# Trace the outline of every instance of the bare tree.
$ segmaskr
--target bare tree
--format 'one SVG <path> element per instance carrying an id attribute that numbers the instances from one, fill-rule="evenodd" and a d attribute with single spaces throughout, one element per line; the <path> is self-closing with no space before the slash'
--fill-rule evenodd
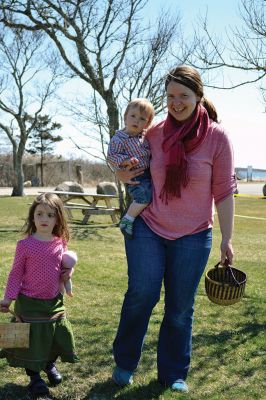
<path id="1" fill-rule="evenodd" d="M 148 2 L 147 0 L 81 0 L 74 2 L 70 0 L 61 1 L 43 0 L 38 1 L 30 0 L 23 2 L 16 0 L 5 0 L 0 6 L 0 22 L 9 27 L 24 29 L 32 31 L 45 31 L 57 48 L 62 58 L 73 74 L 89 85 L 93 91 L 87 108 L 93 111 L 85 114 L 88 121 L 97 127 L 96 135 L 100 140 L 104 154 L 104 145 L 119 127 L 121 104 L 133 96 L 142 96 L 149 97 L 158 111 L 161 106 L 162 80 L 169 59 L 168 52 L 171 42 L 178 37 L 179 21 L 178 14 L 174 17 L 164 12 L 152 25 L 144 23 L 141 12 Z"/>
<path id="2" fill-rule="evenodd" d="M 217 84 L 209 87 L 224 89 L 232 89 L 244 85 L 252 83 L 258 83 L 265 97 L 266 55 L 266 25 L 265 12 L 266 4 L 265 0 L 240 0 L 239 11 L 243 24 L 242 28 L 237 27 L 230 29 L 226 32 L 226 41 L 214 35 L 209 29 L 207 16 L 200 21 L 201 28 L 195 32 L 195 36 L 193 56 L 189 55 L 188 61 L 197 68 L 205 69 L 213 73 L 216 71 Z M 238 70 L 238 75 L 237 80 L 228 79 L 225 71 L 232 72 L 232 70 Z"/>
<path id="3" fill-rule="evenodd" d="M 45 54 L 48 54 L 42 45 L 44 37 L 42 31 L 32 32 L 24 31 L 18 28 L 11 30 L 2 26 L 0 33 L 0 113 L 1 117 L 0 128 L 2 132 L 6 135 L 12 145 L 14 176 L 14 183 L 12 196 L 23 196 L 23 184 L 24 178 L 22 165 L 25 148 L 28 137 L 36 125 L 38 116 L 53 94 L 57 87 L 58 68 L 58 64 L 53 65 L 51 61 Z M 30 120 L 29 115 L 33 116 Z"/>
<path id="4" fill-rule="evenodd" d="M 119 126 L 119 111 L 118 100 L 119 96 L 129 99 L 133 96 L 145 95 L 155 102 L 155 107 L 160 109 L 159 95 L 161 91 L 160 85 L 170 43 L 176 37 L 179 24 L 179 16 L 173 17 L 166 13 L 162 13 L 158 20 L 154 22 L 152 27 L 144 24 L 140 13 L 148 1 L 144 0 L 86 0 L 74 2 L 70 0 L 62 2 L 46 0 L 38 1 L 29 0 L 24 2 L 13 0 L 7 0 L 0 5 L 0 21 L 7 26 L 20 28 L 35 31 L 41 30 L 46 32 L 58 49 L 62 58 L 75 75 L 79 77 L 93 89 L 92 102 L 94 104 L 95 92 L 104 103 L 110 137 Z M 158 72 L 158 64 L 161 68 Z"/>

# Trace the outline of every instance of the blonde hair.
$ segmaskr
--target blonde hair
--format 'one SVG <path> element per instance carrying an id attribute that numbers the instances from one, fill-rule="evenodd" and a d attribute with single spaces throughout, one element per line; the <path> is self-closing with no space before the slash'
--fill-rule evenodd
<path id="1" fill-rule="evenodd" d="M 63 238 L 66 241 L 68 241 L 70 237 L 69 230 L 67 224 L 67 220 L 62 200 L 55 194 L 51 193 L 43 193 L 36 198 L 33 202 L 29 210 L 28 216 L 24 226 L 22 229 L 23 233 L 29 236 L 36 232 L 36 227 L 34 221 L 34 213 L 36 208 L 39 204 L 43 205 L 47 205 L 55 211 L 57 221 L 52 233 L 56 236 Z"/>
<path id="2" fill-rule="evenodd" d="M 153 105 L 147 99 L 143 98 L 136 98 L 129 102 L 127 106 L 124 114 L 124 118 L 125 118 L 131 107 L 139 107 L 140 113 L 142 113 L 146 114 L 149 120 L 148 119 L 148 124 L 150 125 L 155 115 L 155 111 Z"/>
<path id="3" fill-rule="evenodd" d="M 203 88 L 203 84 L 199 72 L 194 68 L 190 66 L 186 65 L 179 65 L 168 73 L 166 77 L 165 84 L 165 91 L 167 87 L 171 80 L 172 81 L 179 83 L 187 87 L 193 91 L 201 100 L 200 102 L 207 111 L 209 116 L 213 121 L 218 122 L 218 115 L 215 107 L 212 102 L 204 97 Z"/>

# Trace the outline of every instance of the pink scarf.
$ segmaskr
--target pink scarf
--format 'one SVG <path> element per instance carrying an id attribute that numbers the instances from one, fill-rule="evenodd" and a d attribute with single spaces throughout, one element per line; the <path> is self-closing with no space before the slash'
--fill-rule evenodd
<path id="1" fill-rule="evenodd" d="M 186 187 L 189 181 L 188 161 L 187 160 L 186 154 L 192 151 L 202 144 L 207 135 L 209 126 L 209 119 L 207 111 L 203 106 L 199 104 L 189 119 L 183 122 L 177 121 L 169 112 L 165 121 L 163 131 L 164 139 L 162 147 L 166 160 L 166 176 L 164 184 L 161 190 L 160 199 L 166 203 L 174 197 L 181 198 L 181 186 Z"/>

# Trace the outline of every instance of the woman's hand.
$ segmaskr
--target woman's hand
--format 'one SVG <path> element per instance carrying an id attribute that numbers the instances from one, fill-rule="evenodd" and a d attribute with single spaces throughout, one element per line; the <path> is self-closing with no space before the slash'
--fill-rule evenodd
<path id="1" fill-rule="evenodd" d="M 227 261 L 229 265 L 231 265 L 233 264 L 233 260 L 234 254 L 233 247 L 231 241 L 232 240 L 226 241 L 224 241 L 222 240 L 220 248 L 221 250 L 221 264 L 224 265 Z"/>
<path id="2" fill-rule="evenodd" d="M 11 306 L 12 300 L 10 299 L 3 299 L 1 300 L 0 301 L 0 312 L 7 313 L 9 310 L 10 304 Z"/>
<path id="3" fill-rule="evenodd" d="M 141 182 L 137 181 L 132 181 L 132 179 L 143 174 L 144 168 L 140 168 L 132 170 L 130 166 L 129 166 L 125 168 L 127 169 L 121 170 L 117 170 L 116 173 L 117 178 L 124 183 L 127 183 L 133 185 L 137 185 Z"/>

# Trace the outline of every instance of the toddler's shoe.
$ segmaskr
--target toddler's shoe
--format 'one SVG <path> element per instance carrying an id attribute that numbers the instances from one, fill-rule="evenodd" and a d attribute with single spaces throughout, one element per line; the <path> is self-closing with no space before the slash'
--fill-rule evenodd
<path id="1" fill-rule="evenodd" d="M 133 222 L 128 220 L 127 218 L 122 218 L 119 225 L 121 231 L 124 236 L 130 239 L 133 239 Z"/>
<path id="2" fill-rule="evenodd" d="M 47 375 L 49 381 L 51 385 L 55 386 L 61 383 L 62 381 L 62 377 L 61 375 L 57 369 L 54 363 L 49 363 L 46 368 L 45 371 Z"/>
<path id="3" fill-rule="evenodd" d="M 133 376 L 132 372 L 125 370 L 116 366 L 114 369 L 112 377 L 113 381 L 118 385 L 122 387 L 129 385 L 131 385 L 133 382 Z"/>
<path id="4" fill-rule="evenodd" d="M 30 394 L 38 396 L 41 395 L 45 395 L 49 394 L 49 389 L 43 379 L 42 380 L 39 374 L 37 375 L 33 375 L 35 376 L 31 377 L 31 380 L 27 388 L 29 389 Z"/>
<path id="5" fill-rule="evenodd" d="M 180 379 L 178 379 L 171 385 L 171 389 L 174 391 L 184 392 L 185 393 L 189 391 L 188 387 L 184 380 Z"/>

